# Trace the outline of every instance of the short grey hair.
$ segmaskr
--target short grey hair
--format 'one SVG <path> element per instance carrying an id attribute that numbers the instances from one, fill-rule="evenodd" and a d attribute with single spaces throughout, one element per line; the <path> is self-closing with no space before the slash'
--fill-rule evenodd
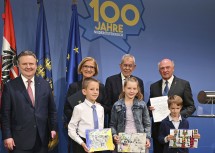
<path id="1" fill-rule="evenodd" d="M 134 62 L 135 65 L 135 57 L 133 55 L 129 54 L 126 54 L 122 56 L 121 63 L 122 64 L 126 58 L 132 58 Z"/>
<path id="2" fill-rule="evenodd" d="M 175 65 L 173 60 L 167 59 L 165 60 L 170 60 L 174 68 Z M 160 67 L 160 63 L 164 60 L 166 59 L 162 59 L 159 63 L 158 61 L 158 70 Z"/>

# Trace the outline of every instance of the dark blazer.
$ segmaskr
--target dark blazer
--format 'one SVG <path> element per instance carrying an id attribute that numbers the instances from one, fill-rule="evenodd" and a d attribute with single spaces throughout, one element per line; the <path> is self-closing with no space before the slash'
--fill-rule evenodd
<path id="1" fill-rule="evenodd" d="M 164 144 L 164 148 L 163 153 L 187 153 L 190 151 L 186 148 L 169 148 L 169 142 L 167 143 L 165 143 L 164 138 L 168 135 L 170 134 L 170 129 L 175 129 L 175 128 L 172 122 L 170 120 L 169 122 L 169 117 L 167 116 L 161 123 L 159 131 L 159 135 L 158 139 L 161 144 Z M 189 129 L 189 123 L 186 119 L 182 117 L 182 119 L 179 125 L 179 128 L 177 129 Z"/>
<path id="2" fill-rule="evenodd" d="M 168 93 L 168 96 L 176 95 L 180 96 L 183 100 L 183 107 L 181 111 L 181 115 L 186 118 L 190 116 L 194 113 L 196 109 L 194 103 L 191 87 L 189 82 L 185 80 L 183 80 L 174 76 L 174 78 Z M 150 98 L 162 96 L 162 79 L 154 83 L 150 86 Z M 148 107 L 150 104 L 150 100 L 149 98 Z"/>
<path id="3" fill-rule="evenodd" d="M 181 112 L 182 117 L 186 117 L 185 118 L 190 116 L 194 113 L 196 109 L 195 107 L 191 89 L 190 84 L 188 81 L 180 79 L 175 76 L 174 77 L 174 78 L 168 93 L 168 96 L 175 95 L 176 95 L 180 96 L 183 100 L 183 106 Z M 162 96 L 162 79 L 158 81 L 150 85 L 150 96 L 149 98 L 157 97 Z M 153 142 L 156 143 L 157 141 L 158 135 L 159 130 L 160 122 L 154 123 L 152 119 L 152 132 Z M 147 105 L 150 106 L 150 98 Z M 159 148 L 154 145 L 155 148 L 153 149 Z M 150 113 L 151 116 L 151 111 L 149 111 Z M 154 142 L 155 140 L 156 142 Z"/>
<path id="4" fill-rule="evenodd" d="M 64 105 L 64 114 L 66 115 L 67 121 L 68 122 L 70 121 L 74 107 L 85 100 L 85 95 L 83 95 L 82 90 L 82 81 L 77 81 L 79 82 L 75 82 L 71 84 L 70 85 L 67 94 L 66 101 Z M 105 89 L 103 84 L 101 82 L 99 85 L 99 95 L 96 101 L 101 104 L 104 108 L 106 111 L 106 107 L 104 106 L 105 94 Z"/>
<path id="5" fill-rule="evenodd" d="M 5 84 L 3 93 L 2 98 L 2 106 L 1 110 L 2 114 L 2 135 L 3 139 L 12 138 L 14 139 L 17 148 L 25 150 L 31 149 L 35 144 L 36 136 L 38 132 L 40 138 L 43 146 L 44 145 L 47 147 L 50 133 L 49 129 L 56 131 L 57 125 L 56 107 L 54 101 L 52 91 L 49 84 L 46 80 L 36 77 L 35 78 L 35 106 L 33 106 L 25 86 L 21 77 L 21 75 L 15 79 Z M 48 124 L 49 121 L 49 126 Z"/>
<path id="6" fill-rule="evenodd" d="M 106 80 L 105 87 L 106 94 L 106 98 L 105 102 L 106 106 L 108 106 L 109 109 L 107 110 L 110 112 L 114 103 L 119 100 L 119 96 L 122 91 L 122 82 L 121 73 L 108 77 Z M 135 76 L 131 76 L 134 77 L 136 77 L 138 81 L 140 86 L 141 92 L 143 95 L 144 97 L 144 86 L 143 81 L 139 78 Z"/>

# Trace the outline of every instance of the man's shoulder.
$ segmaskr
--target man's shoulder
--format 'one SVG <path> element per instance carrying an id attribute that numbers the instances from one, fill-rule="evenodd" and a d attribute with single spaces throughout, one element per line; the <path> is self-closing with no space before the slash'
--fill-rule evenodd
<path id="1" fill-rule="evenodd" d="M 48 81 L 43 78 L 39 77 L 36 77 L 35 75 L 35 81 L 42 84 L 42 85 L 49 84 Z"/>
<path id="2" fill-rule="evenodd" d="M 175 75 L 174 77 L 174 81 L 179 81 L 184 83 L 188 83 L 188 81 L 184 79 L 176 77 Z"/>
<path id="3" fill-rule="evenodd" d="M 122 77 L 120 75 L 120 73 L 113 75 L 108 77 L 107 80 L 111 80 Z"/>
<path id="4" fill-rule="evenodd" d="M 6 81 L 6 85 L 13 85 L 18 83 L 22 80 L 20 76 L 18 77 L 16 77 L 15 79 L 9 80 L 7 83 Z"/>
<path id="5" fill-rule="evenodd" d="M 162 81 L 161 79 L 157 81 L 152 83 L 151 85 L 152 87 L 155 86 L 159 85 Z"/>

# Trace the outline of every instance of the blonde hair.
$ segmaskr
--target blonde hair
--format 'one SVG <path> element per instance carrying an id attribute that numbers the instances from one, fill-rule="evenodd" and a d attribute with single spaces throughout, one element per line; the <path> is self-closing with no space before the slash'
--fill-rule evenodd
<path id="1" fill-rule="evenodd" d="M 169 96 L 167 101 L 168 103 L 168 107 L 172 106 L 170 105 L 172 104 L 176 104 L 178 106 L 183 106 L 183 101 L 181 97 L 177 95 L 172 95 L 174 96 Z"/>
<path id="2" fill-rule="evenodd" d="M 84 64 L 88 61 L 93 61 L 94 63 L 95 74 L 92 76 L 96 76 L 98 74 L 99 70 L 98 65 L 95 59 L 91 57 L 85 57 L 80 63 L 78 66 L 78 74 L 82 74 L 81 70 Z"/>
<path id="3" fill-rule="evenodd" d="M 99 84 L 100 83 L 97 79 L 90 77 L 92 78 L 85 78 L 82 83 L 82 89 L 87 89 L 88 86 L 90 82 L 97 82 Z"/>
<path id="4" fill-rule="evenodd" d="M 128 79 L 127 77 L 124 83 L 124 87 L 123 85 L 124 88 L 127 86 L 128 82 L 136 82 L 137 84 L 137 88 L 138 92 L 135 97 L 140 101 L 143 100 L 143 94 L 141 92 L 138 80 L 136 79 L 138 78 L 133 77 L 129 77 Z M 119 99 L 125 98 L 125 93 L 126 92 L 122 91 L 119 96 Z"/>

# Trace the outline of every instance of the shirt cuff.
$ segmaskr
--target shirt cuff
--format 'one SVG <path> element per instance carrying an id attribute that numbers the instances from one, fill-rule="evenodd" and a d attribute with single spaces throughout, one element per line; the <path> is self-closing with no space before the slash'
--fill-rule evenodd
<path id="1" fill-rule="evenodd" d="M 81 145 L 84 141 L 79 137 L 76 137 L 75 141 L 79 144 Z"/>
<path id="2" fill-rule="evenodd" d="M 164 142 L 167 143 L 168 142 L 167 137 L 167 135 L 164 139 Z"/>

